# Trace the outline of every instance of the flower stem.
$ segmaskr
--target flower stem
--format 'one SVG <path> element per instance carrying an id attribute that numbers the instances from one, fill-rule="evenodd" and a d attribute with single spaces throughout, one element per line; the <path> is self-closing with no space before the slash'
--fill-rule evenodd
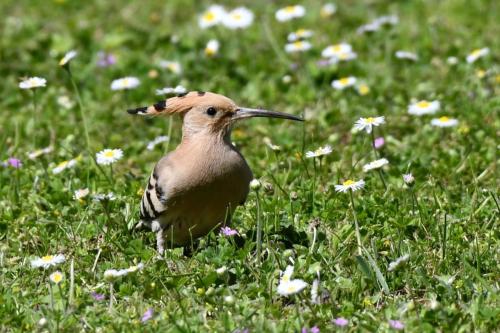
<path id="1" fill-rule="evenodd" d="M 36 93 L 36 89 L 37 88 L 33 89 L 33 145 L 36 150 L 37 142 L 37 108 Z"/>
<path id="2" fill-rule="evenodd" d="M 355 224 L 355 228 L 358 246 L 358 250 L 359 256 L 362 256 L 362 246 L 360 233 L 359 226 L 356 213 L 354 200 L 353 195 L 353 191 L 351 190 L 349 190 L 350 195 L 351 203 L 353 214 Z"/>
<path id="3" fill-rule="evenodd" d="M 110 282 L 110 288 L 109 293 L 110 291 L 109 301 L 109 305 L 108 310 L 111 312 L 113 310 L 113 306 L 114 292 L 113 284 L 114 283 Z"/>
<path id="4" fill-rule="evenodd" d="M 385 190 L 387 190 L 387 185 L 385 179 L 383 175 L 383 173 L 381 169 L 378 169 L 378 173 L 381 180 L 383 184 Z"/>
<path id="5" fill-rule="evenodd" d="M 371 133 L 372 143 L 372 147 L 374 152 L 375 158 L 376 160 L 378 157 L 378 153 L 375 146 L 375 136 L 374 129 L 372 129 Z"/>
<path id="6" fill-rule="evenodd" d="M 257 261 L 260 265 L 262 245 L 261 247 L 262 239 L 262 222 L 260 208 L 260 198 L 258 190 L 255 191 L 256 195 L 257 219 L 257 233 L 256 237 L 257 249 Z"/>

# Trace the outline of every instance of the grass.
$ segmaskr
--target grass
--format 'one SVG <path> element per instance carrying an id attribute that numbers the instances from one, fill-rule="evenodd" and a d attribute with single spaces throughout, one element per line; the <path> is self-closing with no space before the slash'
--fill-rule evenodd
<path id="1" fill-rule="evenodd" d="M 232 332 L 248 328 L 252 332 L 300 332 L 302 328 L 320 327 L 321 332 L 391 331 L 389 320 L 401 320 L 407 332 L 498 332 L 499 302 L 499 256 L 498 137 L 500 101 L 498 2 L 485 0 L 405 1 L 338 1 L 338 11 L 331 19 L 319 19 L 320 2 L 305 2 L 306 17 L 281 24 L 274 19 L 274 11 L 289 3 L 246 2 L 256 17 L 251 27 L 237 32 L 220 27 L 200 31 L 196 16 L 209 5 L 190 1 L 127 2 L 123 1 L 19 1 L 1 1 L 0 73 L 1 77 L 0 162 L 14 156 L 22 160 L 22 168 L 0 167 L 0 331 L 99 331 Z M 126 109 L 156 102 L 155 89 L 180 84 L 192 89 L 226 94 L 240 104 L 306 115 L 305 125 L 275 120 L 255 119 L 236 126 L 232 137 L 263 184 L 258 193 L 252 191 L 245 206 L 239 208 L 232 220 L 241 237 L 223 237 L 215 233 L 202 239 L 193 256 L 185 257 L 180 249 L 168 250 L 163 261 L 156 258 L 154 235 L 129 232 L 138 217 L 140 193 L 155 162 L 180 141 L 180 119 L 137 119 L 126 114 Z M 391 162 L 384 170 L 385 190 L 377 171 L 363 173 L 361 166 L 373 159 L 370 135 L 350 131 L 357 118 L 384 115 L 387 122 L 374 130 L 386 140 L 379 153 Z M 312 284 L 320 271 L 320 305 L 310 302 L 310 286 L 295 296 L 283 297 L 275 293 L 281 271 L 294 262 L 294 276 Z M 432 116 L 412 117 L 406 111 L 412 99 L 440 100 L 442 107 L 438 114 L 458 118 L 459 126 L 445 129 L 430 126 Z M 343 41 L 351 43 L 359 59 L 324 68 L 316 66 L 324 46 Z M 301 27 L 314 30 L 311 50 L 300 55 L 283 52 L 287 33 Z M 400 23 L 369 35 L 356 35 L 356 28 L 376 17 L 390 13 L 399 15 Z M 335 92 L 329 82 L 351 74 L 369 85 L 370 93 L 361 97 L 353 88 Z M 124 158 L 113 165 L 113 173 L 95 163 L 95 153 L 105 148 L 123 148 Z M 29 262 L 36 257 L 63 252 L 67 261 L 49 269 L 32 269 Z M 366 180 L 366 188 L 353 194 L 354 210 L 348 193 L 336 193 L 333 186 L 348 178 Z M 109 90 L 112 79 L 130 75 L 141 78 L 139 88 L 125 92 Z M 122 269 L 144 262 L 144 269 L 110 284 L 103 277 L 106 269 Z M 48 87 L 36 89 L 36 113 L 32 91 L 18 89 L 19 79 L 30 76 L 46 77 Z M 96 202 L 89 196 L 80 201 L 72 199 L 74 190 L 87 187 L 92 194 L 114 192 L 117 200 Z M 80 52 L 70 65 L 75 86 L 57 62 L 71 48 Z M 118 63 L 107 68 L 96 67 L 97 53 L 102 50 L 115 54 Z M 329 144 L 335 152 L 320 159 L 304 159 L 302 153 Z M 157 67 L 160 59 L 178 60 L 184 67 L 181 76 Z M 480 47 L 490 47 L 490 55 L 470 65 L 463 61 L 467 54 Z M 210 60 L 202 52 L 210 37 L 222 42 L 218 56 Z M 414 63 L 394 58 L 395 50 L 416 51 L 421 59 Z M 53 175 L 52 165 L 79 156 L 76 166 Z M 151 139 L 169 133 L 172 139 L 151 151 L 144 149 Z M 51 145 L 55 151 L 30 161 L 25 153 Z M 262 256 L 256 260 L 257 219 L 262 220 Z M 408 253 L 408 262 L 389 272 L 389 263 Z M 58 269 L 65 277 L 58 286 L 49 281 L 49 275 Z M 413 173 L 416 184 L 410 188 L 403 184 L 402 173 Z M 56 98 L 65 95 L 74 103 L 70 110 L 60 106 Z M 359 222 L 362 253 L 358 254 L 354 218 Z M 264 136 L 283 148 L 277 153 L 264 145 Z M 350 322 L 341 330 L 331 322 L 341 316 Z M 142 323 L 140 317 L 151 307 L 154 318 Z M 448 56 L 457 56 L 460 62 L 453 66 L 446 62 Z M 88 147 L 82 118 L 88 123 Z M 104 295 L 104 300 L 93 299 L 92 292 Z M 112 289 L 115 301 L 108 307 Z"/>

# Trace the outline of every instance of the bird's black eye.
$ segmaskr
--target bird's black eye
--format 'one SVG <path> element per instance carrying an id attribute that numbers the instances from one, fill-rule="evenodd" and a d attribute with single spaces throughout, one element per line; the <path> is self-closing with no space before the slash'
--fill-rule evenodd
<path id="1" fill-rule="evenodd" d="M 206 112 L 209 116 L 215 116 L 217 112 L 217 110 L 213 107 L 209 107 Z"/>

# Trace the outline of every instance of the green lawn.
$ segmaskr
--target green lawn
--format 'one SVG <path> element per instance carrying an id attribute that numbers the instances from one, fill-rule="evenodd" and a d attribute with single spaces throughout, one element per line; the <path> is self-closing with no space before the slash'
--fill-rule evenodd
<path id="1" fill-rule="evenodd" d="M 319 14 L 323 3 L 304 0 L 305 16 L 280 23 L 275 17 L 276 10 L 293 3 L 278 1 L 241 1 L 255 15 L 251 26 L 236 31 L 222 25 L 201 30 L 197 18 L 213 3 L 192 1 L 4 1 L 0 2 L 0 164 L 0 332 L 41 331 L 228 332 L 386 332 L 486 332 L 499 331 L 500 312 L 498 142 L 500 123 L 499 2 L 494 0 L 336 1 L 337 12 L 328 18 Z M 148 119 L 127 114 L 125 110 L 158 102 L 156 89 L 179 86 L 226 95 L 242 106 L 267 108 L 305 117 L 305 123 L 262 119 L 244 121 L 234 128 L 232 138 L 263 186 L 250 192 L 246 205 L 237 209 L 232 226 L 240 235 L 228 237 L 216 232 L 202 239 L 192 255 L 185 256 L 181 248 L 166 251 L 164 258 L 157 258 L 154 233 L 132 233 L 131 229 L 138 219 L 141 195 L 154 164 L 181 141 L 180 117 Z M 309 51 L 285 53 L 287 34 L 300 28 L 313 30 Z M 322 58 L 323 48 L 343 42 L 351 44 L 356 59 L 327 64 Z M 306 288 L 291 296 L 279 295 L 280 273 L 293 264 L 293 278 L 307 282 Z M 400 20 L 370 33 L 356 33 L 359 27 L 385 15 L 396 15 Z M 96 153 L 106 148 L 123 149 L 123 157 L 110 166 L 96 164 Z M 358 118 L 384 116 L 386 122 L 374 128 L 373 134 L 352 130 Z M 440 102 L 437 112 L 420 116 L 409 114 L 409 105 L 423 100 Z M 32 259 L 58 254 L 66 256 L 64 262 L 46 269 L 32 267 Z M 110 88 L 112 80 L 128 76 L 138 77 L 140 85 L 134 89 L 117 91 Z M 110 283 L 104 276 L 106 269 L 124 269 L 140 264 L 144 267 Z M 334 187 L 349 179 L 366 181 L 363 189 L 339 194 Z M 19 83 L 32 75 L 47 79 L 45 88 L 20 89 Z M 355 85 L 341 90 L 332 89 L 331 81 L 351 76 L 358 78 Z M 363 172 L 363 167 L 377 157 L 390 161 L 384 168 Z M 210 39 L 217 39 L 221 47 L 215 55 L 207 56 L 203 50 Z M 306 153 L 330 144 L 333 153 L 307 159 Z M 57 64 L 66 52 L 74 49 L 79 53 L 65 68 Z M 480 48 L 489 48 L 489 53 L 468 64 L 465 57 Z M 418 54 L 417 61 L 396 58 L 398 49 Z M 263 224 L 261 256 L 257 255 L 257 220 Z M 177 74 L 164 66 L 163 60 L 179 62 L 182 70 Z M 147 149 L 150 140 L 169 134 L 170 140 Z M 76 201 L 74 191 L 87 188 L 90 194 Z M 63 280 L 57 285 L 48 276 L 59 270 Z M 319 276 L 318 298 L 312 299 L 311 290 Z M 51 146 L 38 157 L 29 158 L 28 153 Z M 401 175 L 412 173 L 415 181 L 408 186 Z M 373 149 L 373 138 L 383 138 L 383 146 Z M 443 128 L 431 124 L 433 118 L 439 123 L 455 125 Z M 113 200 L 94 197 L 112 192 Z M 228 12 L 239 5 L 225 1 Z"/>

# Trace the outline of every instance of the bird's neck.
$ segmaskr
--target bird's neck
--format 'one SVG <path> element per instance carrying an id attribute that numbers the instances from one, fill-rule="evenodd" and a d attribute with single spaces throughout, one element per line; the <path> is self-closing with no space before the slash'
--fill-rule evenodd
<path id="1" fill-rule="evenodd" d="M 231 130 L 229 129 L 222 131 L 213 132 L 208 130 L 196 131 L 197 132 L 190 131 L 185 128 L 183 128 L 181 144 L 184 145 L 201 145 L 207 147 L 207 150 L 210 146 L 214 146 L 227 145 L 232 146 L 231 139 Z"/>

